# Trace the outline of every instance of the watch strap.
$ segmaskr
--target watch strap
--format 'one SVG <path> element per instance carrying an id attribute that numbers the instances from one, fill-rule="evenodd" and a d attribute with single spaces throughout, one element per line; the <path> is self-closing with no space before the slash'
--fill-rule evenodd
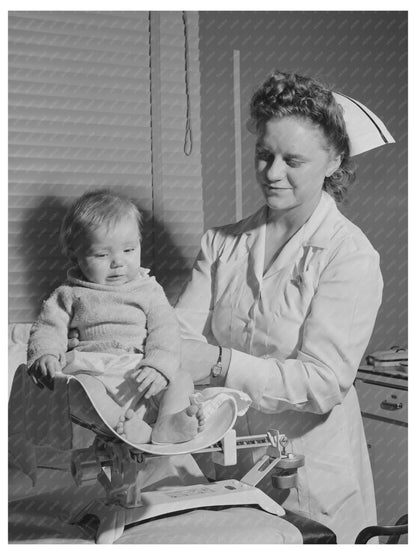
<path id="1" fill-rule="evenodd" d="M 219 353 L 218 358 L 215 364 L 212 366 L 211 371 L 211 376 L 215 378 L 221 376 L 222 374 L 223 369 L 222 358 L 222 348 L 223 347 L 219 346 Z"/>

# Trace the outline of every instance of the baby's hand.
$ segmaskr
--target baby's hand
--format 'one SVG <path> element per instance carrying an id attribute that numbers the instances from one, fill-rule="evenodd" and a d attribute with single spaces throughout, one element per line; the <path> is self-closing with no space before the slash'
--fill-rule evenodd
<path id="1" fill-rule="evenodd" d="M 79 330 L 76 328 L 70 328 L 68 334 L 68 339 L 67 350 L 70 351 L 77 347 L 80 343 L 79 339 L 80 333 L 79 335 Z"/>
<path id="2" fill-rule="evenodd" d="M 135 377 L 136 381 L 140 384 L 138 390 L 141 392 L 147 390 L 144 396 L 147 399 L 157 394 L 161 391 L 167 386 L 168 382 L 166 378 L 158 371 L 151 367 L 143 366 L 138 369 L 138 375 Z"/>
<path id="3" fill-rule="evenodd" d="M 57 357 L 53 355 L 43 355 L 38 359 L 36 360 L 29 370 L 29 374 L 31 377 L 33 382 L 41 388 L 43 388 L 45 384 L 49 389 L 53 389 L 53 381 L 55 374 L 61 370 L 61 364 Z"/>

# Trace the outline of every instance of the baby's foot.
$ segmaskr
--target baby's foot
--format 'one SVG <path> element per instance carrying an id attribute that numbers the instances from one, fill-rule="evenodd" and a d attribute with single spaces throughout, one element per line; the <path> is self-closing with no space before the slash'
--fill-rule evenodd
<path id="1" fill-rule="evenodd" d="M 196 416 L 198 420 L 198 432 L 202 431 L 205 427 L 206 423 L 210 416 L 216 412 L 221 405 L 229 399 L 228 395 L 221 393 L 214 397 L 204 401 L 197 400 L 197 396 L 191 397 L 191 406 L 188 408 L 194 408 Z"/>
<path id="2" fill-rule="evenodd" d="M 182 443 L 190 440 L 196 436 L 199 430 L 201 420 L 199 416 L 199 406 L 190 404 L 190 406 L 180 412 L 159 418 L 153 428 L 152 435 L 152 443 Z"/>
<path id="3" fill-rule="evenodd" d="M 136 444 L 149 443 L 151 438 L 152 430 L 150 425 L 143 421 L 142 415 L 135 412 L 131 409 L 128 409 L 123 417 L 122 415 L 115 429 L 117 433 L 131 443 Z"/>
<path id="4" fill-rule="evenodd" d="M 195 415 L 197 419 L 198 423 L 198 432 L 200 432 L 205 428 L 206 420 L 209 415 L 210 414 L 206 414 L 205 408 L 204 404 L 200 404 L 196 403 L 191 399 L 191 403 L 190 407 L 188 407 L 187 411 L 192 411 Z"/>

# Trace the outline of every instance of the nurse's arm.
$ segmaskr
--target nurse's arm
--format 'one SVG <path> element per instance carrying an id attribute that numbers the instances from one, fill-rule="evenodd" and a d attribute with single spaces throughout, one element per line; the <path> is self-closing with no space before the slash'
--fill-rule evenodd
<path id="1" fill-rule="evenodd" d="M 187 371 L 192 377 L 194 382 L 202 380 L 210 379 L 212 366 L 217 363 L 219 352 L 218 346 L 212 345 L 201 341 L 188 339 L 182 341 L 181 358 L 181 366 L 182 370 Z M 231 350 L 223 347 L 222 354 L 223 378 L 219 377 L 212 381 L 212 385 L 221 386 L 225 385 L 225 377 L 230 363 L 231 355 Z"/>
<path id="2" fill-rule="evenodd" d="M 201 248 L 194 265 L 190 279 L 184 288 L 175 306 L 176 315 L 181 329 L 182 338 L 186 340 L 196 340 L 205 343 L 216 343 L 211 331 L 212 299 L 213 299 L 212 288 L 212 275 L 215 265 L 216 247 L 214 244 L 214 234 L 212 230 L 208 230 L 203 236 L 201 240 Z M 191 352 L 192 346 L 187 346 L 185 354 Z M 212 354 L 212 352 L 207 349 L 208 355 Z"/>
<path id="3" fill-rule="evenodd" d="M 360 362 L 370 339 L 378 309 L 381 303 L 382 281 L 379 265 L 379 258 L 376 252 L 358 252 L 349 245 L 344 247 L 344 252 L 338 252 L 321 275 L 320 282 L 301 332 L 300 345 L 296 357 L 284 360 L 259 358 L 233 349 L 225 386 L 245 391 L 252 399 L 254 408 L 268 413 L 297 410 L 321 414 L 329 412 L 335 405 L 340 404 L 352 385 Z"/>

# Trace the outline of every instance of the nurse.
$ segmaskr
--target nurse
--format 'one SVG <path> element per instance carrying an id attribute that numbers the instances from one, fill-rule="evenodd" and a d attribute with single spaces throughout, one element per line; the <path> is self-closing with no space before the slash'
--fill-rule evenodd
<path id="1" fill-rule="evenodd" d="M 360 529 L 376 523 L 375 501 L 372 476 L 357 396 L 353 385 L 358 366 L 368 344 L 381 301 L 383 286 L 378 254 L 360 229 L 342 215 L 337 207 L 354 177 L 350 161 L 351 155 L 393 140 L 386 130 L 378 144 L 359 145 L 365 135 L 353 116 L 347 128 L 346 121 L 349 104 L 360 112 L 358 104 L 326 89 L 314 80 L 297 75 L 275 72 L 255 93 L 251 102 L 251 123 L 257 138 L 255 157 L 257 182 L 265 203 L 256 213 L 237 223 L 209 230 L 204 235 L 191 278 L 178 301 L 176 309 L 183 335 L 183 366 L 198 380 L 210 376 L 211 384 L 240 389 L 250 396 L 253 403 L 247 414 L 237 421 L 237 435 L 265 433 L 268 428 L 278 428 L 290 439 L 290 451 L 305 455 L 305 467 L 299 470 L 299 489 L 277 493 L 267 483 L 259 485 L 285 507 L 319 521 L 334 530 L 340 543 L 353 543 Z M 241 477 L 264 452 L 248 450 L 240 457 L 236 467 L 215 467 L 215 479 Z"/>

